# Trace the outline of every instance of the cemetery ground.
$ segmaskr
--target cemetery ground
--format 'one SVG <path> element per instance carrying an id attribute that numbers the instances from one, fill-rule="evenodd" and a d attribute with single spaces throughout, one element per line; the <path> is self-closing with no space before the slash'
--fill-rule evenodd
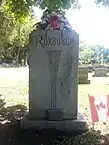
<path id="1" fill-rule="evenodd" d="M 89 73 L 89 79 L 91 80 L 91 84 L 85 85 L 79 85 L 78 93 L 78 97 L 79 105 L 81 112 L 83 112 L 85 118 L 87 123 L 87 126 L 85 132 L 80 135 L 77 135 L 77 133 L 67 133 L 59 131 L 58 132 L 54 130 L 44 130 L 40 131 L 36 130 L 22 130 L 20 127 L 20 120 L 24 113 L 28 107 L 28 68 L 22 68 L 0 68 L 0 145 L 36 145 L 34 144 L 41 145 L 108 145 L 109 143 L 109 122 L 108 117 L 105 123 L 97 123 L 94 128 L 92 128 L 91 121 L 90 110 L 89 105 L 88 94 L 96 95 L 97 93 L 101 94 L 103 93 L 105 95 L 109 94 L 109 77 L 100 78 L 92 77 L 93 73 Z"/>

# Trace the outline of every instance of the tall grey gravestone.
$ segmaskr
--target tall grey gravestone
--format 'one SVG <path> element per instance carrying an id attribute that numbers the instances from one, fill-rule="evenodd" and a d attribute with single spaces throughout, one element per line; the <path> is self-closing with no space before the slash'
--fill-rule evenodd
<path id="1" fill-rule="evenodd" d="M 79 113 L 78 112 L 77 94 L 78 94 L 78 63 L 79 41 L 78 34 L 74 31 L 70 31 L 66 30 L 62 31 L 58 30 L 51 30 L 47 31 L 38 29 L 39 30 L 35 30 L 30 34 L 30 38 L 29 61 L 29 113 L 25 114 L 21 121 L 21 124 L 23 128 L 40 128 L 38 129 L 47 128 L 53 128 L 65 130 L 75 130 L 80 129 L 78 130 L 83 130 L 85 126 L 85 122 L 83 116 Z"/>

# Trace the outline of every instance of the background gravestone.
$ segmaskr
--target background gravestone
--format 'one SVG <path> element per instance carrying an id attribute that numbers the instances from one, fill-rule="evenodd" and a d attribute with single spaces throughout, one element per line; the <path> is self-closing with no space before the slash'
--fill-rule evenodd
<path id="1" fill-rule="evenodd" d="M 95 68 L 94 74 L 93 77 L 108 77 L 107 73 L 108 71 L 108 69 L 106 68 Z"/>
<path id="2" fill-rule="evenodd" d="M 88 72 L 91 73 L 93 72 L 93 67 L 90 63 L 88 66 Z"/>
<path id="3" fill-rule="evenodd" d="M 63 30 L 65 31 L 55 30 L 46 31 L 38 29 L 40 30 L 35 30 L 31 33 L 30 37 L 29 70 L 29 114 L 26 114 L 22 120 L 22 126 L 25 128 L 33 127 L 42 128 L 46 128 L 69 129 L 80 129 L 78 130 L 84 129 L 85 123 L 84 118 L 79 114 L 78 116 L 78 106 L 77 102 L 78 86 L 77 73 L 78 75 L 78 51 L 79 41 L 77 33 L 75 31 L 71 31 Z"/>
<path id="4" fill-rule="evenodd" d="M 82 84 L 90 84 L 90 80 L 88 80 L 88 67 L 79 67 L 79 82 L 77 83 Z"/>

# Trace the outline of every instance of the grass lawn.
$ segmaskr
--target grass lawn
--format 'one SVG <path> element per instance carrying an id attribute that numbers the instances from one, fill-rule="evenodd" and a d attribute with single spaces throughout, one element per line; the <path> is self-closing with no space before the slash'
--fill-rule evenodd
<path id="1" fill-rule="evenodd" d="M 94 129 L 92 129 L 89 104 L 88 95 L 88 94 L 95 95 L 102 95 L 102 93 L 105 97 L 109 92 L 109 78 L 93 78 L 91 73 L 90 75 L 89 73 L 89 79 L 91 80 L 91 84 L 87 85 L 79 85 L 78 88 L 78 102 L 80 109 L 84 115 L 85 118 L 88 126 L 87 131 L 81 135 L 74 136 L 76 135 L 74 134 L 65 134 L 62 132 L 57 132 L 53 130 L 44 130 L 39 132 L 39 131 L 30 130 L 22 131 L 19 124 L 19 121 L 16 122 L 15 119 L 20 120 L 20 119 L 24 113 L 28 106 L 28 71 L 23 68 L 22 69 L 22 70 L 18 69 L 12 70 L 1 70 L 0 73 L 0 98 L 1 96 L 0 103 L 0 120 L 1 124 L 0 131 L 0 145 L 35 145 L 33 144 L 42 145 L 94 145 L 108 145 L 109 143 L 109 124 L 108 117 L 105 123 L 100 122 L 96 124 Z M 19 75 L 20 71 L 22 73 Z M 7 122 L 11 122 L 12 123 L 7 123 Z"/>

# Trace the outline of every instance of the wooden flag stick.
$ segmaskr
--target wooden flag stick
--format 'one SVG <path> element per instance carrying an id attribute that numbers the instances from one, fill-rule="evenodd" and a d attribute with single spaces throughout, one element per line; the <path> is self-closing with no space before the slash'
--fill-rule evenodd
<path id="1" fill-rule="evenodd" d="M 96 123 L 92 122 L 92 128 L 94 131 L 95 124 Z"/>
<path id="2" fill-rule="evenodd" d="M 95 121 L 94 123 L 92 119 L 92 129 L 94 130 L 95 125 Z M 90 94 L 88 94 L 89 100 L 89 106 L 90 104 Z M 90 109 L 91 111 L 91 107 L 90 105 Z M 92 115 L 92 114 L 91 113 L 91 115 Z M 92 118 L 92 117 L 91 116 L 91 118 Z"/>

